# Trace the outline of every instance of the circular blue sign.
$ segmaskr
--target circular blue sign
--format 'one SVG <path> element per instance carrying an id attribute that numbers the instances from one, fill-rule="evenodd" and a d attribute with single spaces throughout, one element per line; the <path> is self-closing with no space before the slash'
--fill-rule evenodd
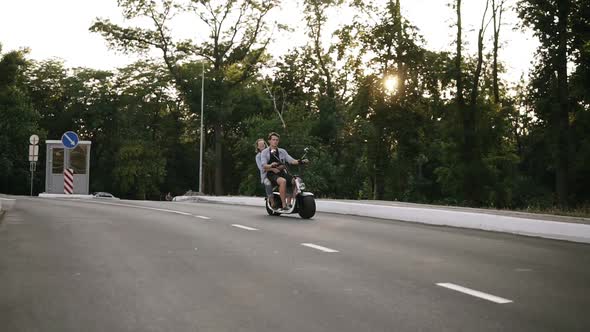
<path id="1" fill-rule="evenodd" d="M 72 131 L 68 131 L 62 135 L 61 141 L 65 148 L 69 149 L 73 149 L 77 146 L 79 142 L 79 138 L 77 134 Z"/>

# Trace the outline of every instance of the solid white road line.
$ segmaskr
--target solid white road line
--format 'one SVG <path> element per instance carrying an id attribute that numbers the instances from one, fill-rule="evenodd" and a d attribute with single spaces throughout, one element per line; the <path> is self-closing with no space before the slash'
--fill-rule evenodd
<path id="1" fill-rule="evenodd" d="M 310 243 L 301 243 L 301 245 L 319 250 L 324 252 L 331 253 L 336 253 L 340 251 L 336 250 L 321 246 Z"/>
<path id="2" fill-rule="evenodd" d="M 184 212 L 172 210 L 156 208 L 143 206 L 136 205 L 122 204 L 113 203 L 99 202 L 94 201 L 89 203 L 94 203 L 107 205 L 120 206 L 136 208 L 142 209 L 153 210 L 157 211 L 173 213 L 182 215 L 191 216 L 193 214 Z"/>
<path id="3" fill-rule="evenodd" d="M 450 283 L 437 283 L 438 286 L 444 287 L 450 289 L 480 298 L 493 302 L 500 304 L 504 304 L 513 302 L 513 301 L 475 290 L 467 288 L 457 285 Z"/>
<path id="4" fill-rule="evenodd" d="M 233 227 L 235 227 L 247 230 L 254 231 L 258 230 L 258 229 L 242 225 L 236 224 L 232 224 Z"/>

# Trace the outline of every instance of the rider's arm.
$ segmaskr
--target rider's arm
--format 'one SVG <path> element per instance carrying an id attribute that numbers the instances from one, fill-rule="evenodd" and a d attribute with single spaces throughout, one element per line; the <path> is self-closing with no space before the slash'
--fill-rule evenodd
<path id="1" fill-rule="evenodd" d="M 264 164 L 264 166 L 263 166 L 265 171 L 271 171 L 276 168 L 276 166 L 275 168 L 276 163 L 271 163 L 273 164 Z"/>
<path id="2" fill-rule="evenodd" d="M 285 161 L 289 163 L 290 164 L 294 165 L 298 165 L 299 164 L 298 160 L 295 159 L 288 154 L 286 150 L 283 150 L 285 154 Z"/>
<path id="3" fill-rule="evenodd" d="M 259 152 L 256 156 L 256 163 L 259 170 L 262 170 L 263 166 L 261 160 L 261 155 Z"/>
<path id="4" fill-rule="evenodd" d="M 268 158 L 266 154 L 266 150 L 263 150 L 260 154 L 260 163 L 266 172 L 270 170 L 270 168 L 268 164 Z"/>
<path id="5" fill-rule="evenodd" d="M 268 154 L 266 149 L 262 151 L 260 155 L 260 162 L 265 172 L 266 171 L 270 171 L 272 167 L 272 165 L 268 164 L 269 160 L 269 154 Z"/>

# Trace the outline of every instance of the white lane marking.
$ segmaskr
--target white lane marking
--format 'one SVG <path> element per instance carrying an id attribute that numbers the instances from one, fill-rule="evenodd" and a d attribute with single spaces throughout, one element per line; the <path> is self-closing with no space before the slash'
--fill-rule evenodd
<path id="1" fill-rule="evenodd" d="M 211 218 L 205 216 L 195 215 L 194 216 L 194 217 L 206 220 L 210 220 Z"/>
<path id="2" fill-rule="evenodd" d="M 247 230 L 254 231 L 258 230 L 258 229 L 242 225 L 236 224 L 232 224 L 233 227 L 235 227 Z"/>
<path id="3" fill-rule="evenodd" d="M 460 292 L 480 298 L 493 302 L 500 304 L 504 304 L 513 302 L 513 301 L 475 290 L 467 288 L 457 285 L 450 283 L 437 283 L 436 285 L 443 287 Z"/>
<path id="4" fill-rule="evenodd" d="M 89 203 L 94 203 L 107 205 L 120 206 L 136 208 L 142 209 L 153 210 L 157 211 L 173 213 L 182 215 L 191 216 L 193 214 L 184 212 L 172 210 L 164 209 L 149 207 L 135 205 L 123 204 L 110 203 L 102 202 L 97 202 L 94 201 Z"/>
<path id="5" fill-rule="evenodd" d="M 336 250 L 321 246 L 310 243 L 301 243 L 301 245 L 319 250 L 324 252 L 331 253 L 336 253 L 340 251 Z"/>

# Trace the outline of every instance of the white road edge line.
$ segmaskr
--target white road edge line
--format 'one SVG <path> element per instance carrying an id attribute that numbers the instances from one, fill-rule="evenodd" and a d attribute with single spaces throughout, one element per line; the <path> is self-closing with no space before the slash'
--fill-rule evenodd
<path id="1" fill-rule="evenodd" d="M 122 204 L 111 203 L 101 202 L 89 202 L 91 203 L 102 204 L 107 205 L 120 206 L 136 208 L 142 209 L 153 210 L 157 211 L 173 213 L 182 215 L 191 216 L 193 214 L 184 212 L 172 210 L 156 208 L 143 206 L 136 205 Z"/>
<path id="2" fill-rule="evenodd" d="M 242 225 L 238 224 L 232 224 L 233 227 L 235 227 L 247 230 L 254 231 L 258 230 L 258 229 Z"/>
<path id="3" fill-rule="evenodd" d="M 324 252 L 331 253 L 336 253 L 340 251 L 336 250 L 321 246 L 310 243 L 301 243 L 301 245 L 319 250 Z"/>
<path id="4" fill-rule="evenodd" d="M 443 287 L 463 293 L 487 300 L 493 302 L 500 304 L 512 303 L 514 301 L 503 298 L 492 295 L 475 290 L 463 287 L 455 284 L 449 283 L 437 283 L 436 285 Z"/>
<path id="5" fill-rule="evenodd" d="M 208 217 L 199 215 L 194 215 L 194 217 L 206 220 L 210 220 L 212 218 Z"/>

